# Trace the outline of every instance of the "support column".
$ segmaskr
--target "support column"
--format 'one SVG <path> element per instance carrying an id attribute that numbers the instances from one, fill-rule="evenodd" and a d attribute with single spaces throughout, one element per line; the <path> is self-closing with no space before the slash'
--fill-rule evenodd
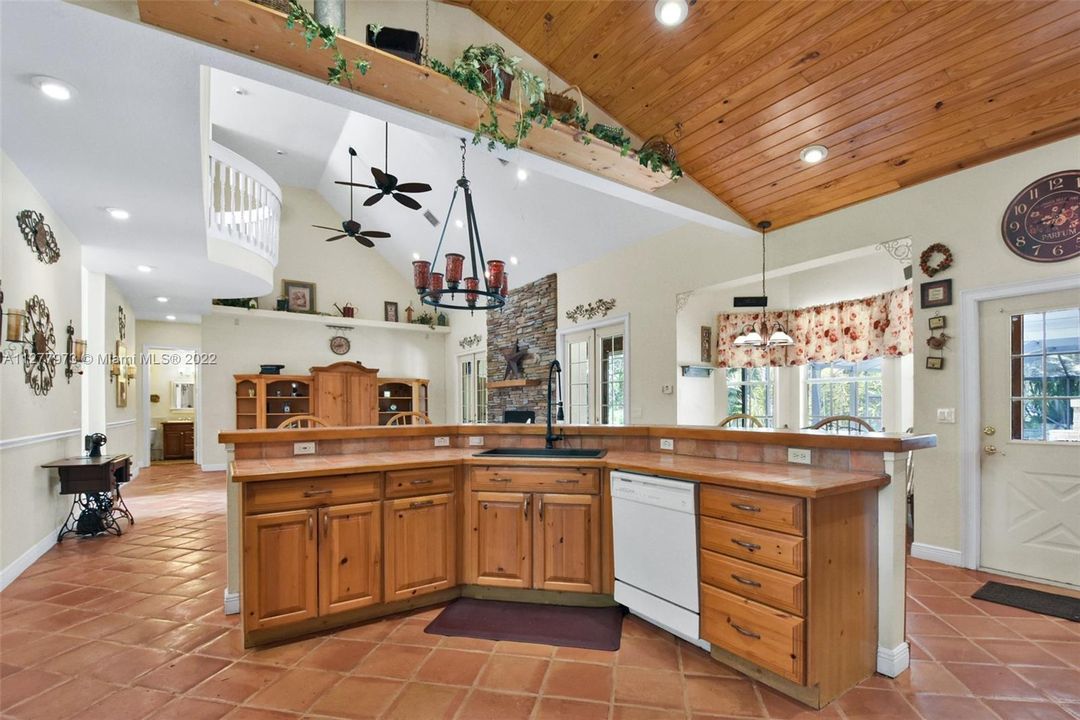
<path id="1" fill-rule="evenodd" d="M 227 454 L 226 472 L 227 546 L 227 581 L 224 593 L 224 611 L 226 615 L 240 613 L 240 593 L 242 584 L 241 573 L 241 558 L 243 550 L 240 542 L 242 517 L 241 511 L 242 489 L 241 484 L 232 482 L 231 470 L 235 459 L 235 446 L 230 443 L 225 446 Z"/>
<path id="2" fill-rule="evenodd" d="M 345 0 L 314 0 L 314 14 L 315 18 L 320 24 L 332 26 L 337 29 L 339 35 L 346 35 L 345 10 Z"/>
<path id="3" fill-rule="evenodd" d="M 906 547 L 906 453 L 884 453 L 885 472 L 891 477 L 892 481 L 878 492 L 878 642 L 877 671 L 885 676 L 896 677 L 909 667 L 910 653 L 905 633 Z"/>

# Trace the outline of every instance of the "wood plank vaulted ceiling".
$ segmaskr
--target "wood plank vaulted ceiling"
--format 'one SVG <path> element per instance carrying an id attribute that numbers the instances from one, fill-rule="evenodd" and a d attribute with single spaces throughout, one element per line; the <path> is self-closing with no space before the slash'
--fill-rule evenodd
<path id="1" fill-rule="evenodd" d="M 684 170 L 752 224 L 765 218 L 784 226 L 967 167 L 1080 132 L 1080 0 L 1041 2 L 911 0 L 876 2 L 699 0 L 681 26 L 666 29 L 655 20 L 655 2 L 570 0 L 517 2 L 486 0 L 454 0 L 487 20 L 640 137 L 663 135 L 673 142 Z M 810 167 L 799 159 L 799 150 L 814 143 L 829 147 L 828 159 Z M 1077 160 L 1062 158 L 1062 170 Z M 1018 187 L 1036 178 L 1016 178 Z"/>

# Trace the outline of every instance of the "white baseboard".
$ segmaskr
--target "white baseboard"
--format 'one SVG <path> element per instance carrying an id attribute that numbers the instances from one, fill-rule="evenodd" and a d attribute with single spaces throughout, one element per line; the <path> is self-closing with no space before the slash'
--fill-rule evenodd
<path id="1" fill-rule="evenodd" d="M 963 567 L 962 555 L 961 551 L 922 543 L 913 543 L 911 547 L 911 555 L 917 558 L 949 565 Z"/>
<path id="2" fill-rule="evenodd" d="M 0 590 L 4 589 L 37 560 L 56 544 L 56 539 L 61 527 L 60 525 L 36 543 L 13 562 L 0 571 Z"/>
<path id="3" fill-rule="evenodd" d="M 240 593 L 231 593 L 226 589 L 224 592 L 224 613 L 227 615 L 240 614 Z"/>
<path id="4" fill-rule="evenodd" d="M 141 467 L 133 463 L 131 467 L 131 478 L 133 479 L 137 478 L 140 472 Z"/>
<path id="5" fill-rule="evenodd" d="M 903 672 L 908 669 L 910 662 L 910 649 L 908 643 L 904 642 L 894 648 L 887 648 L 879 646 L 877 654 L 877 672 L 888 677 L 896 677 Z"/>
<path id="6" fill-rule="evenodd" d="M 226 463 L 207 463 L 200 465 L 201 470 L 205 472 L 210 472 L 225 471 L 227 467 Z"/>

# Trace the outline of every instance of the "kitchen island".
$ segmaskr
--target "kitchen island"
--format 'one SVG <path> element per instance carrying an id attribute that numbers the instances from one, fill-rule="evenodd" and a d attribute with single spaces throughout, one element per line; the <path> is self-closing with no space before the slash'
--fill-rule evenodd
<path id="1" fill-rule="evenodd" d="M 537 447 L 544 429 L 525 426 L 423 426 L 395 428 L 334 428 L 223 432 L 219 439 L 229 446 L 230 591 L 239 592 L 247 644 L 282 640 L 462 596 L 574 604 L 611 604 L 613 583 L 610 471 L 618 470 L 696 482 L 699 488 L 699 557 L 681 560 L 701 567 L 701 639 L 710 643 L 715 657 L 812 706 L 820 707 L 876 670 L 895 675 L 908 665 L 903 623 L 905 488 L 889 478 L 902 477 L 907 452 L 934 444 L 933 436 L 865 435 L 663 427 L 564 427 L 566 446 L 607 449 L 601 458 L 481 457 L 476 452 L 494 447 Z M 805 450 L 809 465 L 786 462 L 789 448 Z M 295 455 L 295 443 L 314 443 L 315 454 Z"/>

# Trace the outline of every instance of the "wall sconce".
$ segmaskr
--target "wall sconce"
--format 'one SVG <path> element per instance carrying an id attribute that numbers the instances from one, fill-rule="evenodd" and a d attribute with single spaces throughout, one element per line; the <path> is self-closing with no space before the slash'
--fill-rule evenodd
<path id="1" fill-rule="evenodd" d="M 110 364 L 109 375 L 110 383 L 116 378 L 120 377 L 122 371 L 121 366 L 117 358 L 112 358 L 115 360 Z"/>
<path id="2" fill-rule="evenodd" d="M 125 377 L 129 382 L 133 382 L 136 378 L 137 374 L 137 370 L 135 364 L 128 364 L 125 369 Z"/>
<path id="3" fill-rule="evenodd" d="M 5 339 L 9 342 L 25 343 L 30 341 L 23 339 L 23 331 L 26 325 L 27 316 L 25 311 L 17 308 L 4 312 L 3 307 L 4 295 L 2 289 L 0 289 L 0 318 L 7 316 Z"/>
<path id="4" fill-rule="evenodd" d="M 67 339 L 67 349 L 64 374 L 69 384 L 74 374 L 83 375 L 82 365 L 85 359 L 87 342 L 84 340 L 75 338 L 75 332 L 73 324 L 70 320 L 66 329 Z"/>

